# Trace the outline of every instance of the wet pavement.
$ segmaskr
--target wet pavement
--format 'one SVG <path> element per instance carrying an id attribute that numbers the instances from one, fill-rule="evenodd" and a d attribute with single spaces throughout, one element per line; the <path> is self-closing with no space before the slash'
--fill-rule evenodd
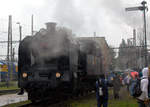
<path id="1" fill-rule="evenodd" d="M 10 104 L 19 102 L 28 100 L 27 93 L 26 93 L 22 95 L 13 94 L 3 95 L 0 96 L 0 106 L 2 106 Z"/>

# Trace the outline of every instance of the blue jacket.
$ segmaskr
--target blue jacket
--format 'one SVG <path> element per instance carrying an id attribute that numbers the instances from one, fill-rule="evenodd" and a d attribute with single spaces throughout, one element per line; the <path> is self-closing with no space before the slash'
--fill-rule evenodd
<path id="1" fill-rule="evenodd" d="M 96 81 L 96 96 L 97 100 L 102 99 L 108 100 L 108 81 L 102 78 L 103 79 L 100 78 L 103 84 L 102 86 L 103 96 L 101 98 L 99 95 L 99 83 L 100 82 Z"/>
<path id="2" fill-rule="evenodd" d="M 136 78 L 135 80 L 131 79 L 129 87 L 129 91 L 131 96 L 133 96 L 133 90 L 135 90 L 134 87 L 138 80 Z"/>
<path id="3" fill-rule="evenodd" d="M 148 78 L 148 96 L 150 99 L 150 78 Z"/>

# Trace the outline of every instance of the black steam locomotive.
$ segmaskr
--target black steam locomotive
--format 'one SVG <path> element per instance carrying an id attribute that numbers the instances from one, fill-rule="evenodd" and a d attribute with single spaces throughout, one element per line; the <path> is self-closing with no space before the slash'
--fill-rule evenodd
<path id="1" fill-rule="evenodd" d="M 56 28 L 56 23 L 46 23 L 47 27 L 46 29 L 42 29 L 33 36 L 29 36 L 24 38 L 21 42 L 19 46 L 18 77 L 18 83 L 19 87 L 25 89 L 28 93 L 28 98 L 32 101 L 41 100 L 41 99 L 58 97 L 63 96 L 72 96 L 82 94 L 85 92 L 92 91 L 95 87 L 95 82 L 97 78 L 100 74 L 104 72 L 102 67 L 103 63 L 102 60 L 102 56 L 100 48 L 93 40 L 88 40 L 76 38 L 77 39 L 73 38 L 72 33 L 65 28 Z"/>

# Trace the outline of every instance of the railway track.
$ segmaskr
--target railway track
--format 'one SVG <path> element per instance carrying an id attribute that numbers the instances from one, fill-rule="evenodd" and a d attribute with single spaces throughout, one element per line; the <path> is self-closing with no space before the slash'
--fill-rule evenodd
<path id="1" fill-rule="evenodd" d="M 71 103 L 69 103 L 75 100 L 81 100 L 87 98 L 87 96 L 90 96 L 94 94 L 95 93 L 91 93 L 87 95 L 74 98 L 63 99 L 55 100 L 50 99 L 52 100 L 48 99 L 50 100 L 40 101 L 35 103 L 31 103 L 20 106 L 18 107 L 71 107 Z"/>
<path id="2" fill-rule="evenodd" d="M 14 89 L 12 90 L 0 90 L 0 95 L 11 94 L 13 94 L 19 92 L 20 89 Z"/>
<path id="3" fill-rule="evenodd" d="M 42 101 L 34 103 L 31 103 L 20 106 L 18 107 L 67 107 L 69 106 L 64 106 L 67 104 L 63 101 L 56 101 L 52 100 L 54 101 L 50 101 L 46 100 L 48 101 Z"/>

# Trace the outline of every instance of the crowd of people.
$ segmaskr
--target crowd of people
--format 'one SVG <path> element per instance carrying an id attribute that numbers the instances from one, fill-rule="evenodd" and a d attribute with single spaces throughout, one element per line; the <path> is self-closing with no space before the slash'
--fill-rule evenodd
<path id="1" fill-rule="evenodd" d="M 113 96 L 115 100 L 120 99 L 119 90 L 120 92 L 121 87 L 126 87 L 127 91 L 129 94 L 131 96 L 136 99 L 139 106 L 140 107 L 150 107 L 150 73 L 150 67 L 146 67 L 141 70 L 137 71 L 133 70 L 119 74 L 116 72 L 111 73 L 110 75 L 106 77 L 104 74 L 100 75 L 99 79 L 96 82 L 96 93 L 97 103 L 97 107 L 102 107 L 103 104 L 103 107 L 108 107 L 108 97 L 109 97 L 108 93 L 109 87 L 113 87 L 110 89 L 113 89 Z"/>

